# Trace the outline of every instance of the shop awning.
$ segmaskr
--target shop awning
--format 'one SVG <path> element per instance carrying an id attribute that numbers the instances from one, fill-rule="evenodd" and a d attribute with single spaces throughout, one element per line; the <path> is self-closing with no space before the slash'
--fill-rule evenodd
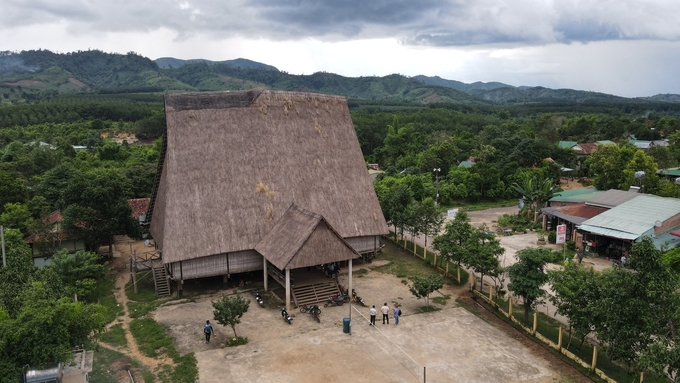
<path id="1" fill-rule="evenodd" d="M 640 235 L 612 229 L 605 228 L 596 226 L 586 225 L 581 225 L 577 228 L 591 233 L 619 239 L 634 240 L 641 236 Z"/>

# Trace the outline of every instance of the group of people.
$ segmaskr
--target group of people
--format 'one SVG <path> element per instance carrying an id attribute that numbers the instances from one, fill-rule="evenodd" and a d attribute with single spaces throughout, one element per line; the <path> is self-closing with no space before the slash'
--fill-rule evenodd
<path id="1" fill-rule="evenodd" d="M 382 316 L 382 321 L 383 325 L 385 324 L 389 324 L 389 317 L 390 309 L 385 301 L 385 303 L 380 309 Z M 401 316 L 402 312 L 397 303 L 396 305 L 395 303 L 393 313 L 395 325 L 399 325 L 399 317 Z M 369 311 L 370 317 L 370 321 L 369 325 L 374 326 L 376 321 L 377 311 L 374 304 Z"/>

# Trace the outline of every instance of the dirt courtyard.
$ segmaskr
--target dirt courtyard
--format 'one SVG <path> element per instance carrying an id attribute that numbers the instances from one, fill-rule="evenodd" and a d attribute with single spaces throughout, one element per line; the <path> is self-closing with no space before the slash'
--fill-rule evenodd
<path id="1" fill-rule="evenodd" d="M 210 296 L 197 297 L 191 301 L 162 306 L 153 315 L 158 322 L 168 326 L 179 353 L 196 352 L 200 383 L 236 382 L 423 382 L 423 365 L 426 369 L 427 382 L 559 382 L 565 379 L 542 357 L 540 349 L 528 348 L 519 341 L 455 304 L 455 296 L 465 288 L 446 287 L 432 296 L 452 295 L 445 305 L 433 304 L 442 310 L 429 313 L 415 313 L 425 302 L 414 298 L 400 278 L 368 269 L 363 276 L 354 279 L 354 286 L 367 303 L 378 308 L 385 302 L 390 306 L 398 302 L 405 313 L 396 327 L 390 314 L 390 325 L 382 325 L 380 313 L 375 328 L 368 325 L 368 307 L 359 307 L 352 311 L 351 336 L 342 332 L 342 319 L 349 316 L 349 306 L 322 308 L 321 323 L 317 323 L 308 315 L 293 309 L 294 322 L 290 326 L 282 320 L 280 313 L 281 303 L 269 294 L 264 295 L 266 305 L 263 309 L 254 302 L 253 291 L 242 291 L 243 295 L 251 299 L 250 308 L 236 328 L 239 336 L 249 337 L 248 345 L 230 348 L 223 346 L 226 339 L 234 335 L 231 329 L 215 324 L 216 336 L 210 344 L 205 344 L 202 334 L 202 323 L 213 317 Z M 341 283 L 346 284 L 347 275 L 341 275 Z M 228 295 L 235 291 L 225 290 Z"/>

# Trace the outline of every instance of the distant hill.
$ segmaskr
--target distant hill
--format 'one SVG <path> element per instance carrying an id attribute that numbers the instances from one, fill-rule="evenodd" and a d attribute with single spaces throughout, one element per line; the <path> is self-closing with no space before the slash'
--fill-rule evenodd
<path id="1" fill-rule="evenodd" d="M 279 71 L 276 67 L 269 65 L 246 59 L 240 58 L 232 60 L 214 61 L 203 59 L 193 59 L 185 60 L 169 57 L 165 57 L 154 60 L 159 67 L 163 69 L 169 69 L 178 68 L 187 64 L 204 63 L 210 65 L 215 65 L 219 64 L 242 68 L 243 69 L 258 69 Z"/>
<path id="2" fill-rule="evenodd" d="M 346 77 L 331 73 L 319 72 L 309 75 L 294 75 L 282 72 L 273 66 L 244 59 L 221 61 L 197 60 L 182 60 L 168 57 L 152 60 L 132 52 L 125 54 L 108 53 L 92 50 L 60 54 L 44 50 L 16 52 L 0 52 L 0 104 L 12 104 L 35 101 L 69 93 L 160 93 L 168 91 L 195 91 L 238 90 L 262 87 L 277 90 L 317 92 L 344 96 L 351 99 L 382 102 L 427 104 L 432 103 L 452 103 L 470 105 L 506 105 L 536 103 L 573 103 L 596 102 L 628 103 L 653 102 L 680 102 L 680 95 L 658 95 L 651 97 L 631 99 L 602 93 L 565 89 L 552 89 L 541 87 L 515 87 L 497 82 L 468 84 L 439 77 L 390 75 L 382 77 Z"/>
<path id="3" fill-rule="evenodd" d="M 482 82 L 466 83 L 454 80 L 450 80 L 444 79 L 438 76 L 430 77 L 422 75 L 417 75 L 412 78 L 429 85 L 448 87 L 461 91 L 478 90 L 490 90 L 507 87 L 511 87 L 513 86 L 497 82 L 490 82 L 486 83 Z"/>

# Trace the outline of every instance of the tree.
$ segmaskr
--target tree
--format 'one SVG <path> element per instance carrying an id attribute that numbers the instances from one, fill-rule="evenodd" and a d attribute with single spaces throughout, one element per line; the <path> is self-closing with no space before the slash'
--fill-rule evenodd
<path id="1" fill-rule="evenodd" d="M 107 271 L 106 263 L 103 264 L 99 263 L 99 257 L 96 253 L 84 251 L 79 251 L 70 255 L 66 249 L 63 249 L 53 256 L 53 262 L 48 267 L 54 270 L 56 274 L 60 277 L 64 284 L 69 287 L 69 295 L 76 294 L 79 296 L 86 296 L 93 291 L 96 286 L 97 281 L 104 277 Z"/>
<path id="2" fill-rule="evenodd" d="M 235 297 L 230 297 L 224 294 L 222 296 L 218 301 L 212 301 L 214 319 L 220 324 L 226 326 L 230 326 L 234 332 L 234 337 L 237 337 L 235 326 L 240 323 L 241 317 L 247 312 L 250 301 L 240 296 L 237 292 Z"/>
<path id="3" fill-rule="evenodd" d="M 645 154 L 642 150 L 637 150 L 634 154 L 632 159 L 627 163 L 623 171 L 624 178 L 623 183 L 618 187 L 622 190 L 627 190 L 631 185 L 640 186 L 643 192 L 654 194 L 658 193 L 659 179 L 657 175 L 658 168 L 654 158 Z M 641 175 L 640 179 L 637 175 Z"/>
<path id="4" fill-rule="evenodd" d="M 549 280 L 554 294 L 549 297 L 550 301 L 555 305 L 557 313 L 566 317 L 569 322 L 569 329 L 575 331 L 579 336 L 582 344 L 586 336 L 590 333 L 597 323 L 595 323 L 597 304 L 600 299 L 601 274 L 597 273 L 590 267 L 582 267 L 575 263 L 570 263 L 562 270 L 555 270 L 548 273 Z M 574 334 L 571 332 L 570 343 Z"/>
<path id="5" fill-rule="evenodd" d="M 424 199 L 420 205 L 420 212 L 423 224 L 422 231 L 425 236 L 425 248 L 427 248 L 427 237 L 439 234 L 440 230 L 445 218 L 439 211 L 436 205 L 430 196 L 429 198 Z"/>
<path id="6" fill-rule="evenodd" d="M 426 301 L 426 306 L 430 307 L 429 302 L 429 295 L 433 292 L 437 290 L 442 288 L 444 283 L 444 279 L 442 275 L 438 274 L 432 274 L 427 277 L 413 277 L 413 284 L 408 287 L 411 293 L 419 299 L 424 297 Z"/>
<path id="7" fill-rule="evenodd" d="M 434 238 L 433 242 L 433 246 L 435 250 L 439 251 L 440 255 L 449 262 L 454 262 L 460 268 L 461 264 L 466 264 L 468 260 L 470 251 L 466 243 L 472 235 L 474 229 L 470 223 L 467 213 L 463 211 L 459 211 L 453 220 L 449 221 L 445 226 L 445 233 Z"/>
<path id="8" fill-rule="evenodd" d="M 8 203 L 21 203 L 25 202 L 27 195 L 26 188 L 22 183 L 21 178 L 13 176 L 13 175 L 5 171 L 0 170 L 0 213 L 2 213 L 5 205 Z"/>
<path id="9" fill-rule="evenodd" d="M 109 243 L 109 254 L 112 253 L 113 235 L 126 234 L 132 237 L 138 237 L 140 229 L 138 224 L 132 216 L 131 208 L 127 202 L 129 184 L 119 171 L 108 169 L 96 169 L 91 171 L 76 174 L 62 193 L 61 202 L 63 207 L 64 225 L 66 231 L 84 240 L 88 251 L 96 251 L 99 245 L 103 243 Z"/>
<path id="10" fill-rule="evenodd" d="M 508 286 L 509 290 L 523 298 L 525 318 L 525 322 L 529 320 L 529 315 L 530 311 L 547 292 L 541 288 L 548 280 L 548 275 L 542 271 L 551 258 L 550 250 L 539 248 L 526 248 L 516 253 L 517 262 L 507 268 L 508 274 L 511 281 Z"/>
<path id="11" fill-rule="evenodd" d="M 480 291 L 483 286 L 483 280 L 485 275 L 491 276 L 494 279 L 499 276 L 502 272 L 499 256 L 505 252 L 505 248 L 502 247 L 500 242 L 493 233 L 489 232 L 487 226 L 483 225 L 474 229 L 468 242 L 469 254 L 467 263 L 475 272 L 480 274 Z"/>
<path id="12" fill-rule="evenodd" d="M 4 207 L 4 212 L 0 216 L 0 224 L 7 228 L 12 228 L 20 230 L 24 235 L 28 235 L 28 229 L 32 222 L 32 218 L 27 206 L 21 203 L 7 203 Z"/>
<path id="13" fill-rule="evenodd" d="M 519 180 L 514 182 L 510 186 L 511 190 L 514 190 L 520 197 L 524 199 L 529 218 L 533 220 L 533 213 L 537 212 L 544 207 L 547 201 L 554 196 L 553 183 L 551 179 L 547 178 L 540 179 L 536 174 L 533 175 L 527 172 L 524 172 L 519 174 Z"/>

